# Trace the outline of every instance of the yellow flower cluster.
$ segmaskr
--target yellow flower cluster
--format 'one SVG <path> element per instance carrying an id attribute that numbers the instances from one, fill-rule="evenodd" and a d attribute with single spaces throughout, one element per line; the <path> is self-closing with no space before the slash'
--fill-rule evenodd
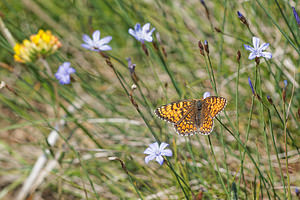
<path id="1" fill-rule="evenodd" d="M 25 63 L 34 61 L 40 57 L 44 57 L 54 53 L 57 49 L 61 47 L 61 43 L 59 42 L 58 38 L 53 35 L 52 35 L 51 31 L 47 30 L 48 31 L 40 30 L 39 30 L 38 34 L 32 35 L 30 36 L 30 40 L 27 39 L 23 40 L 23 43 L 17 43 L 14 48 L 15 55 L 14 56 L 15 61 Z"/>

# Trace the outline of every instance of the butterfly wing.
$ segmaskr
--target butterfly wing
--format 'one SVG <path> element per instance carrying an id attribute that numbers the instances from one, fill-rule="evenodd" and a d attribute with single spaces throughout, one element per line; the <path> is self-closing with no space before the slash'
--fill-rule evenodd
<path id="1" fill-rule="evenodd" d="M 196 109 L 192 108 L 182 119 L 182 120 L 175 124 L 174 123 L 174 127 L 176 131 L 179 135 L 185 136 L 192 135 L 197 132 L 196 117 Z"/>
<path id="2" fill-rule="evenodd" d="M 204 99 L 204 107 L 206 107 L 207 108 L 209 113 L 212 118 L 216 117 L 218 114 L 219 113 L 225 108 L 227 101 L 226 99 L 222 97 L 211 96 Z"/>
<path id="3" fill-rule="evenodd" d="M 154 111 L 155 113 L 159 118 L 171 123 L 175 124 L 181 120 L 191 109 L 193 105 L 192 102 L 192 100 L 183 100 L 181 101 L 173 102 L 169 104 L 164 105 L 158 108 Z"/>

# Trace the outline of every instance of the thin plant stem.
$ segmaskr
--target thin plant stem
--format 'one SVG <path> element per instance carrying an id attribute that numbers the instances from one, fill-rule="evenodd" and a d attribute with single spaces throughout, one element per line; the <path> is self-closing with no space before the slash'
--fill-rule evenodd
<path id="1" fill-rule="evenodd" d="M 212 145 L 210 137 L 210 135 L 208 135 L 208 139 L 211 151 L 215 164 L 217 168 L 217 173 L 218 171 L 219 178 L 221 182 L 222 186 L 226 193 L 228 198 L 230 199 L 230 195 L 229 192 L 228 192 L 223 180 L 222 176 L 220 172 L 219 167 L 217 163 L 214 151 Z"/>
<path id="2" fill-rule="evenodd" d="M 281 179 L 283 186 L 284 194 L 285 199 L 286 197 L 286 185 L 285 183 L 283 174 L 282 169 L 281 163 L 278 155 L 279 154 L 278 150 L 276 146 L 275 137 L 273 131 L 272 116 L 269 109 L 268 108 L 268 112 L 269 122 L 270 130 L 272 138 L 273 146 L 275 150 L 276 154 L 276 158 L 279 166 Z"/>
<path id="3" fill-rule="evenodd" d="M 296 43 L 299 49 L 299 44 L 297 40 L 297 38 L 295 34 L 293 29 L 291 27 L 285 15 L 282 10 L 282 9 L 279 4 L 278 1 L 279 0 L 275 0 L 275 2 L 280 12 L 280 13 L 288 27 L 293 36 Z"/>
<path id="4" fill-rule="evenodd" d="M 258 4 L 264 11 L 268 16 L 272 22 L 282 34 L 292 46 L 297 52 L 299 55 L 300 53 L 300 51 L 289 37 L 280 27 L 272 17 L 268 11 L 261 3 L 259 0 L 256 0 L 256 1 Z"/>
<path id="5" fill-rule="evenodd" d="M 188 195 L 184 189 L 182 185 L 180 179 L 179 181 L 179 177 L 185 184 L 186 185 L 189 187 L 187 188 L 190 188 L 181 177 L 179 176 L 173 168 L 168 159 L 167 160 L 167 165 L 171 170 L 174 174 L 178 183 L 179 183 L 180 187 L 184 194 L 186 199 L 189 200 L 190 198 L 189 199 Z"/>
<path id="6" fill-rule="evenodd" d="M 157 55 L 161 62 L 164 70 L 165 70 L 170 78 L 173 85 L 177 93 L 180 98 L 182 97 L 182 92 L 177 82 L 174 77 L 174 76 L 170 70 L 164 58 L 164 57 L 160 51 L 155 51 L 157 52 L 156 56 Z"/>
<path id="7" fill-rule="evenodd" d="M 269 183 L 265 181 L 267 181 L 267 180 L 263 175 L 257 164 L 254 159 L 250 153 L 247 149 L 247 148 L 239 138 L 231 131 L 216 117 L 216 118 L 223 127 L 238 141 L 244 149 L 247 154 L 257 170 L 260 175 L 260 176 L 262 179 L 262 181 L 265 187 L 269 198 L 271 198 L 268 190 L 267 187 L 266 183 Z"/>

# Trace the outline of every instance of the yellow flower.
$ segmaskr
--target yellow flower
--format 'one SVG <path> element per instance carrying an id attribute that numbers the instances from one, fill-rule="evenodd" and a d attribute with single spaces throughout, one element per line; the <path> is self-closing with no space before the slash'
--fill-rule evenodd
<path id="1" fill-rule="evenodd" d="M 39 58 L 40 57 L 45 57 L 54 53 L 57 49 L 61 47 L 61 43 L 59 42 L 58 38 L 53 35 L 52 35 L 51 31 L 47 30 L 47 31 L 42 30 L 38 30 L 40 31 L 36 34 L 30 36 L 30 40 L 27 39 L 23 40 L 22 44 L 18 43 L 15 45 L 14 50 L 15 54 L 14 57 L 15 61 L 24 63 L 28 62 L 32 62 Z"/>

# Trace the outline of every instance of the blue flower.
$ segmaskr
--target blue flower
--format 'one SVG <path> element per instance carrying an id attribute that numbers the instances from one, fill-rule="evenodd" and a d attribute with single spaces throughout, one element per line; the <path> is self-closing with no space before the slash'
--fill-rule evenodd
<path id="1" fill-rule="evenodd" d="M 237 11 L 237 12 L 239 19 L 243 18 L 244 17 L 241 12 Z"/>
<path id="2" fill-rule="evenodd" d="M 248 82 L 251 88 L 253 95 L 255 95 L 255 91 L 252 84 L 250 77 L 248 77 Z"/>
<path id="3" fill-rule="evenodd" d="M 264 44 L 260 45 L 260 39 L 256 37 L 254 37 L 252 38 L 253 42 L 253 47 L 244 44 L 245 49 L 251 51 L 251 52 L 248 58 L 249 59 L 251 60 L 257 57 L 265 57 L 266 59 L 270 59 L 272 58 L 272 54 L 269 52 L 262 52 L 267 49 L 269 45 L 269 43 L 262 43 Z"/>
<path id="4" fill-rule="evenodd" d="M 292 7 L 294 16 L 299 27 L 300 27 L 300 19 L 298 14 L 295 9 L 295 7 Z"/>
<path id="5" fill-rule="evenodd" d="M 144 41 L 151 42 L 153 41 L 152 34 L 155 29 L 156 28 L 152 28 L 151 32 L 150 29 L 150 23 L 146 23 L 141 29 L 141 25 L 138 23 L 137 23 L 134 28 L 136 30 L 134 30 L 131 28 L 128 30 L 129 34 L 136 38 L 136 40 L 140 41 L 140 42 L 144 43 Z"/>
<path id="6" fill-rule="evenodd" d="M 164 160 L 163 156 L 167 156 L 171 157 L 172 155 L 172 151 L 169 149 L 165 149 L 168 145 L 168 144 L 163 142 L 159 145 L 156 141 L 155 143 L 150 144 L 148 148 L 144 151 L 144 154 L 148 154 L 149 155 L 145 157 L 145 161 L 147 165 L 149 161 L 156 159 L 157 162 L 161 165 L 163 164 Z"/>
<path id="7" fill-rule="evenodd" d="M 70 82 L 70 74 L 74 73 L 77 71 L 74 68 L 70 67 L 70 62 L 65 62 L 61 65 L 60 65 L 58 70 L 55 74 L 56 79 L 60 81 L 58 82 L 61 84 L 69 84 Z"/>
<path id="8" fill-rule="evenodd" d="M 210 96 L 210 92 L 205 92 L 203 95 L 203 99 L 204 99 Z"/>
<path id="9" fill-rule="evenodd" d="M 288 84 L 287 80 L 284 80 L 284 87 L 286 88 Z"/>
<path id="10" fill-rule="evenodd" d="M 100 38 L 100 32 L 101 31 L 97 30 L 92 34 L 92 40 L 88 35 L 84 34 L 82 38 L 85 43 L 81 44 L 81 46 L 89 50 L 100 52 L 98 51 L 107 51 L 113 49 L 108 45 L 107 44 L 111 41 L 112 37 L 110 36 L 105 37 L 101 39 Z"/>

